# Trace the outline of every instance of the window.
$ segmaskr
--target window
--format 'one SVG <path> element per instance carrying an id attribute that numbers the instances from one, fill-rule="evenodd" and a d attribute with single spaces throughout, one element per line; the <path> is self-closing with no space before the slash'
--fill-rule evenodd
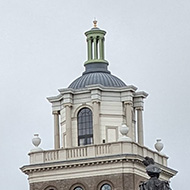
<path id="1" fill-rule="evenodd" d="M 77 187 L 75 187 L 74 190 L 83 190 L 83 188 L 79 186 Z"/>
<path id="2" fill-rule="evenodd" d="M 82 108 L 79 112 L 77 117 L 78 127 L 78 144 L 79 146 L 82 145 L 92 144 L 93 142 L 93 132 L 92 115 L 92 111 L 88 108 Z"/>
<path id="3" fill-rule="evenodd" d="M 112 190 L 111 186 L 109 184 L 105 184 L 101 186 L 101 190 Z"/>

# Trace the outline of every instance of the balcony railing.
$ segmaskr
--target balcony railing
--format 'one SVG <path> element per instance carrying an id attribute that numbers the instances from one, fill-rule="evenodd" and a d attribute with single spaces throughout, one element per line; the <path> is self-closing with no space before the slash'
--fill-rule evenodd
<path id="1" fill-rule="evenodd" d="M 155 161 L 156 162 L 165 166 L 167 166 L 167 161 L 168 157 L 164 155 L 162 155 L 157 152 L 151 150 L 134 142 L 114 142 L 112 143 L 108 143 L 96 145 L 91 145 L 76 147 L 70 148 L 66 148 L 54 150 L 43 151 L 33 152 L 29 153 L 30 159 L 30 164 L 35 164 L 46 163 L 62 161 L 74 160 L 86 158 L 93 158 L 105 156 L 109 156 L 127 154 L 139 155 L 144 157 L 147 156 L 152 157 Z"/>

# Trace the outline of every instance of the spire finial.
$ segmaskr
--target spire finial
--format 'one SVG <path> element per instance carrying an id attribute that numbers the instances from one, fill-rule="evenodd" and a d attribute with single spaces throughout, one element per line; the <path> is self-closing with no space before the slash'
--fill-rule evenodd
<path id="1" fill-rule="evenodd" d="M 95 17 L 93 23 L 94 24 L 94 28 L 97 28 L 97 21 Z"/>

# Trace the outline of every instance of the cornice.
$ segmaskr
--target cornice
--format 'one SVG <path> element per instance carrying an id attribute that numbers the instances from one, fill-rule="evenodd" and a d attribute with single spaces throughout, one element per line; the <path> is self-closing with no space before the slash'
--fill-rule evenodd
<path id="1" fill-rule="evenodd" d="M 132 163 L 134 168 L 136 168 L 134 164 L 136 164 L 138 167 L 139 169 L 139 166 L 144 167 L 144 172 L 145 170 L 145 168 L 142 162 L 143 159 L 145 159 L 141 156 L 134 154 L 123 154 L 121 155 L 107 156 L 95 158 L 82 159 L 66 161 L 62 161 L 49 163 L 38 164 L 32 165 L 27 165 L 20 168 L 22 172 L 28 175 L 38 172 L 51 171 L 66 169 L 78 168 L 85 167 L 89 167 L 94 166 L 115 164 L 120 163 L 124 164 L 125 163 Z M 176 175 L 177 173 L 178 172 L 174 170 L 165 166 L 161 165 L 157 163 L 157 165 L 161 168 L 163 176 L 164 175 L 166 175 L 172 177 Z"/>
<path id="2" fill-rule="evenodd" d="M 135 92 L 134 95 L 135 98 L 139 97 L 146 98 L 148 95 L 149 94 L 143 91 L 138 91 L 140 92 Z"/>
<path id="3" fill-rule="evenodd" d="M 106 92 L 128 92 L 130 91 L 134 93 L 135 94 L 135 98 L 136 97 L 142 96 L 145 97 L 149 94 L 147 94 L 144 92 L 135 92 L 137 89 L 138 88 L 132 85 L 130 85 L 123 87 L 116 87 L 118 88 L 112 87 L 105 87 L 101 85 L 97 84 L 99 85 L 88 85 L 86 88 L 82 89 L 77 89 L 65 88 L 59 89 L 57 90 L 61 93 L 59 95 L 55 96 L 47 97 L 47 100 L 51 103 L 57 102 L 63 99 L 63 95 L 66 94 L 73 94 L 73 95 L 77 94 L 81 94 L 88 93 L 93 90 L 98 90 Z"/>
<path id="4" fill-rule="evenodd" d="M 132 85 L 130 85 L 122 87 L 106 87 L 102 85 L 98 84 L 99 85 L 89 85 L 86 87 L 90 90 L 98 89 L 102 91 L 113 92 L 121 92 L 130 91 L 135 92 L 137 89 L 138 88 Z"/>
<path id="5" fill-rule="evenodd" d="M 75 94 L 86 93 L 87 93 L 91 91 L 92 90 L 98 90 L 96 89 L 103 91 L 109 91 L 107 92 L 111 91 L 118 92 L 130 91 L 135 92 L 137 89 L 138 88 L 133 85 L 129 85 L 124 87 L 103 87 L 105 86 L 98 84 L 94 84 L 96 85 L 90 85 L 86 86 L 86 88 L 81 89 L 77 89 L 65 88 L 57 90 L 62 94 L 69 93 Z"/>
<path id="6" fill-rule="evenodd" d="M 67 93 L 73 94 L 74 93 L 73 89 L 69 88 L 61 88 L 63 89 L 58 89 L 58 91 L 62 94 L 69 94 Z"/>
<path id="7" fill-rule="evenodd" d="M 60 93 L 59 95 L 50 97 L 47 97 L 47 100 L 51 103 L 60 101 L 62 99 L 62 95 Z"/>
<path id="8" fill-rule="evenodd" d="M 85 167 L 94 166 L 111 164 L 120 163 L 124 163 L 128 162 L 133 163 L 137 163 L 143 166 L 142 161 L 143 158 L 137 158 L 137 154 L 136 156 L 134 155 L 130 158 L 130 155 L 116 155 L 118 156 L 111 157 L 113 156 L 98 157 L 100 158 L 92 159 L 94 158 L 76 160 L 72 161 L 73 160 L 68 161 L 64 161 L 49 163 L 38 164 L 32 165 L 27 165 L 20 168 L 22 172 L 23 172 L 28 175 L 35 172 L 50 171 L 55 170 L 76 168 L 79 167 Z M 128 156 L 129 156 L 129 158 L 127 158 Z"/>
<path id="9" fill-rule="evenodd" d="M 89 92 L 89 90 L 85 88 L 83 89 L 79 89 L 65 88 L 61 88 L 63 89 L 58 89 L 58 91 L 62 94 L 66 94 L 70 93 L 73 94 L 77 94 L 81 92 L 83 93 L 88 92 Z"/>

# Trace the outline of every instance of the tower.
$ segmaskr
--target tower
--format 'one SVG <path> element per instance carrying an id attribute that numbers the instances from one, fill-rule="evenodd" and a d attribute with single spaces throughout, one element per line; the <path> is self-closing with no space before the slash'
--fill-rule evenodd
<path id="1" fill-rule="evenodd" d="M 162 170 L 161 179 L 168 180 L 176 174 L 177 172 L 167 166 L 167 161 L 168 157 L 157 152 L 151 150 L 144 145 L 143 128 L 143 116 L 144 100 L 148 95 L 145 91 L 137 91 L 136 86 L 126 84 L 116 76 L 112 75 L 108 68 L 109 64 L 104 55 L 104 43 L 106 31 L 97 28 L 97 22 L 94 20 L 94 27 L 85 33 L 87 40 L 87 51 L 88 53 L 87 60 L 84 64 L 85 70 L 80 77 L 73 81 L 67 88 L 59 89 L 59 95 L 47 98 L 52 106 L 52 112 L 54 119 L 54 149 L 44 151 L 39 148 L 29 153 L 30 159 L 30 164 L 22 167 L 21 169 L 29 178 L 30 190 L 137 190 L 140 182 L 148 178 L 142 163 L 143 158 L 146 156 L 152 157 Z M 129 136 L 123 139 L 120 131 L 120 127 L 122 133 Z M 124 133 L 125 130 L 130 132 Z"/>

